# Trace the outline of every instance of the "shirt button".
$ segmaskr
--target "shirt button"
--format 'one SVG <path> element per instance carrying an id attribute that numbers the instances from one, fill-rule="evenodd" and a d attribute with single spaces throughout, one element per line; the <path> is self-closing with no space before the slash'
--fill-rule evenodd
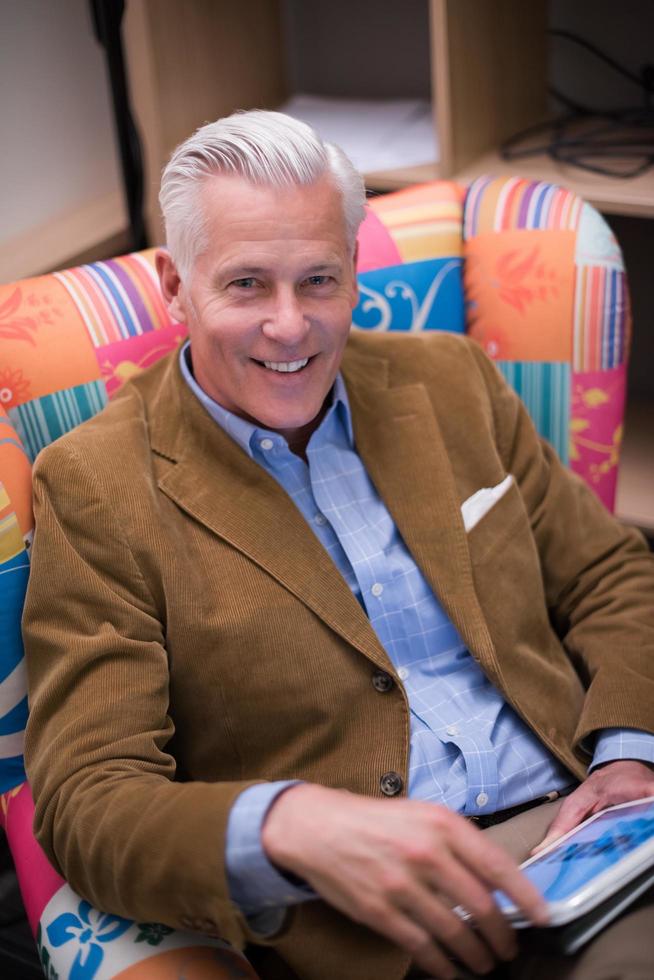
<path id="1" fill-rule="evenodd" d="M 268 438 L 263 438 L 260 442 L 260 448 L 263 450 L 268 451 L 272 449 L 274 444 L 272 439 Z"/>
<path id="2" fill-rule="evenodd" d="M 457 726 L 453 725 L 446 727 L 446 734 L 449 736 L 455 736 L 459 734 L 459 730 Z"/>
<path id="3" fill-rule="evenodd" d="M 327 522 L 326 518 L 322 513 L 317 513 L 314 519 L 316 524 L 320 526 L 324 526 Z"/>
<path id="4" fill-rule="evenodd" d="M 373 596 L 378 597 L 383 593 L 384 589 L 383 585 L 380 583 L 374 583 L 371 588 L 371 592 Z"/>
<path id="5" fill-rule="evenodd" d="M 397 672 L 401 680 L 406 680 L 409 676 L 409 670 L 405 667 L 400 667 Z"/>
<path id="6" fill-rule="evenodd" d="M 484 807 L 488 803 L 489 799 L 488 795 L 484 792 L 480 792 L 476 798 L 476 804 L 480 807 Z"/>
<path id="7" fill-rule="evenodd" d="M 385 796 L 392 797 L 400 793 L 403 787 L 403 782 L 402 778 L 397 772 L 389 771 L 380 778 L 380 787 Z"/>
<path id="8" fill-rule="evenodd" d="M 376 670 L 372 676 L 372 684 L 375 689 L 376 690 L 381 693 L 386 693 L 392 689 L 394 685 L 393 677 L 385 671 L 381 670 Z"/>

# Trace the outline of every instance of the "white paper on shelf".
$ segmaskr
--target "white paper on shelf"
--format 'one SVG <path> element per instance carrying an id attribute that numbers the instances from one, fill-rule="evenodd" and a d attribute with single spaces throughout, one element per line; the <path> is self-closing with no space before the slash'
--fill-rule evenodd
<path id="1" fill-rule="evenodd" d="M 414 99 L 372 100 L 336 98 L 299 94 L 289 99 L 279 110 L 310 124 L 324 139 L 340 146 L 360 171 L 366 173 L 437 162 L 440 153 L 429 100 Z"/>

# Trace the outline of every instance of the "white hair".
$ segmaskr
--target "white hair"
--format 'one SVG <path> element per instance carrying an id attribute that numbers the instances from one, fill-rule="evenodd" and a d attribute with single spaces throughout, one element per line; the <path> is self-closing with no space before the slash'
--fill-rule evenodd
<path id="1" fill-rule="evenodd" d="M 339 146 L 323 141 L 310 126 L 282 113 L 256 110 L 236 113 L 203 126 L 176 148 L 163 171 L 159 199 L 165 223 L 167 245 L 181 278 L 188 277 L 195 257 L 209 246 L 205 216 L 199 200 L 201 185 L 208 177 L 219 174 L 235 174 L 259 186 L 286 187 L 311 184 L 325 176 L 330 176 L 341 195 L 348 246 L 353 253 L 359 227 L 365 215 L 365 185 L 362 177 Z"/>

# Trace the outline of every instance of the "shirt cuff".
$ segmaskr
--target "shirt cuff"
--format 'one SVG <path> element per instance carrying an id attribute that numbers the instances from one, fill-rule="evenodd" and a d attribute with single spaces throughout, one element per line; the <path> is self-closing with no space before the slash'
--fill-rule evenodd
<path id="1" fill-rule="evenodd" d="M 596 740 L 592 763 L 589 772 L 601 764 L 619 760 L 635 760 L 654 764 L 654 735 L 636 729 L 608 728 L 599 731 Z"/>
<path id="2" fill-rule="evenodd" d="M 226 872 L 232 900 L 248 919 L 252 928 L 261 935 L 270 935 L 279 929 L 284 917 L 284 908 L 317 897 L 315 892 L 307 885 L 294 884 L 275 868 L 265 855 L 261 842 L 261 832 L 264 819 L 271 806 L 281 793 L 300 782 L 290 780 L 256 784 L 245 789 L 237 798 L 233 805 L 228 818 L 225 847 Z"/>

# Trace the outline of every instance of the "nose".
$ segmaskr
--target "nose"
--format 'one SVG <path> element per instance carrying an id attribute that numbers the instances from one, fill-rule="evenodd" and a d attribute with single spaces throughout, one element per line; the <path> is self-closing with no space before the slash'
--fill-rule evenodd
<path id="1" fill-rule="evenodd" d="M 298 347 L 305 338 L 310 328 L 309 320 L 303 309 L 301 301 L 294 289 L 284 289 L 278 291 L 275 297 L 274 305 L 262 325 L 262 330 L 266 338 L 288 348 Z"/>

